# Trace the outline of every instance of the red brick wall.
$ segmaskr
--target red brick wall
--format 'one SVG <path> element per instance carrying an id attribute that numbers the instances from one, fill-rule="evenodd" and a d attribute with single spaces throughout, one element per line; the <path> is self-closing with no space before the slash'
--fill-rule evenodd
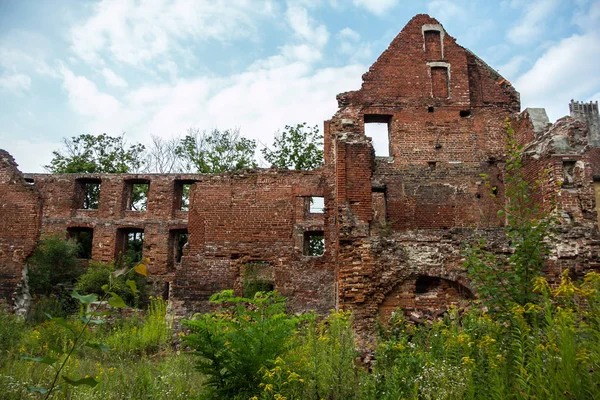
<path id="1" fill-rule="evenodd" d="M 22 271 L 26 259 L 32 252 L 39 234 L 41 207 L 39 195 L 35 187 L 25 182 L 22 175 L 18 170 L 13 158 L 5 150 L 0 150 L 0 299 L 12 304 L 14 293 L 22 276 Z"/>
<path id="2" fill-rule="evenodd" d="M 208 297 L 219 290 L 232 289 L 241 294 L 246 269 L 249 264 L 263 261 L 267 266 L 263 275 L 268 276 L 275 289 L 288 297 L 291 309 L 326 311 L 334 306 L 333 288 L 334 284 L 333 266 L 334 252 L 330 247 L 331 231 L 325 214 L 315 214 L 307 212 L 307 196 L 324 196 L 327 208 L 331 202 L 331 196 L 324 183 L 321 171 L 304 172 L 268 170 L 261 172 L 235 173 L 204 178 L 195 185 L 189 222 L 190 242 L 172 286 L 173 297 L 179 302 L 178 307 L 198 311 L 208 309 Z M 304 233 L 311 231 L 325 231 L 326 250 L 324 255 L 319 257 L 303 255 Z"/>

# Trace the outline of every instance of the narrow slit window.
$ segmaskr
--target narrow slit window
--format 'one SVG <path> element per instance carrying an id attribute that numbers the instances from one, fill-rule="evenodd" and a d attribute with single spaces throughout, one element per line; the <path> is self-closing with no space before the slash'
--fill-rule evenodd
<path id="1" fill-rule="evenodd" d="M 308 198 L 308 209 L 309 213 L 317 214 L 321 214 L 324 213 L 324 197 L 317 197 L 313 196 Z"/>
<path id="2" fill-rule="evenodd" d="M 372 191 L 373 220 L 381 226 L 385 226 L 387 221 L 387 198 L 385 190 Z"/>
<path id="3" fill-rule="evenodd" d="M 390 138 L 391 116 L 387 115 L 364 115 L 364 131 L 366 136 L 371 138 L 376 157 L 391 157 L 390 144 Z"/>
<path id="4" fill-rule="evenodd" d="M 172 230 L 170 233 L 170 245 L 171 253 L 169 257 L 173 266 L 181 263 L 182 258 L 184 250 L 188 242 L 188 233 L 187 229 L 181 229 L 179 230 Z"/>
<path id="5" fill-rule="evenodd" d="M 563 172 L 564 178 L 562 186 L 564 188 L 569 188 L 574 186 L 575 184 L 575 171 L 576 161 L 568 160 L 564 160 L 563 163 Z"/>
<path id="6" fill-rule="evenodd" d="M 310 232 L 305 232 L 304 237 L 304 254 L 308 256 L 322 256 L 325 251 L 325 240 L 323 231 L 312 231 Z"/>
<path id="7" fill-rule="evenodd" d="M 193 182 L 189 181 L 175 181 L 175 197 L 176 195 L 175 204 L 175 209 L 181 211 L 189 211 L 190 203 L 190 195 L 191 189 Z"/>
<path id="8" fill-rule="evenodd" d="M 437 67 L 431 67 L 432 91 L 433 96 L 439 98 L 449 98 L 449 86 L 448 67 Z"/>

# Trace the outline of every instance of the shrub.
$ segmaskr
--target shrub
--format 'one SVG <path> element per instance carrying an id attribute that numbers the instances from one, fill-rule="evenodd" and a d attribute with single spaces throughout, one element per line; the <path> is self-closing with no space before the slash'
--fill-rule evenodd
<path id="1" fill-rule="evenodd" d="M 123 325 L 113 328 L 104 340 L 104 344 L 112 348 L 114 352 L 135 355 L 144 355 L 156 353 L 167 348 L 171 333 L 171 325 L 166 316 L 167 302 L 159 298 L 151 298 L 146 315 L 141 322 L 131 318 L 128 318 Z"/>
<path id="2" fill-rule="evenodd" d="M 42 238 L 39 242 L 33 254 L 28 260 L 28 269 L 29 287 L 32 294 L 36 295 L 49 295 L 58 284 L 72 284 L 83 271 L 76 256 L 79 250 L 79 246 L 74 242 L 63 238 L 57 235 L 53 235 Z"/>
<path id="3" fill-rule="evenodd" d="M 95 294 L 101 297 L 105 294 L 102 287 L 109 284 L 111 277 L 111 273 L 116 270 L 114 265 L 105 263 L 91 261 L 88 270 L 79 278 L 75 286 L 76 290 L 81 294 Z M 145 296 L 145 278 L 137 274 L 131 270 L 128 274 L 113 278 L 113 284 L 112 291 L 118 295 L 130 306 L 139 306 L 140 302 Z M 140 293 L 136 295 L 126 283 L 128 279 L 134 280 Z"/>
<path id="4" fill-rule="evenodd" d="M 257 393 L 261 382 L 260 370 L 269 370 L 275 367 L 275 360 L 298 344 L 292 339 L 300 318 L 284 314 L 285 299 L 275 292 L 264 293 L 259 292 L 252 298 L 235 297 L 230 289 L 211 296 L 211 303 L 228 306 L 218 312 L 199 316 L 195 319 L 183 322 L 193 332 L 184 339 L 201 359 L 197 363 L 197 369 L 207 377 L 205 384 L 212 390 L 206 394 L 215 398 L 241 398 L 246 399 Z"/>

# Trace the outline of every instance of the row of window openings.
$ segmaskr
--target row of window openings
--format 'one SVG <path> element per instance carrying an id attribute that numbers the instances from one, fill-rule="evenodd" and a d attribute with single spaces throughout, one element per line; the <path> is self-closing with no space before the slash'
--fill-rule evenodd
<path id="1" fill-rule="evenodd" d="M 117 233 L 117 243 L 116 256 L 123 257 L 126 262 L 131 264 L 139 262 L 143 257 L 144 229 L 119 229 Z M 77 257 L 81 259 L 92 259 L 93 237 L 93 228 L 88 228 L 76 227 L 74 228 L 68 228 L 68 236 L 78 244 Z M 310 231 L 304 233 L 304 246 L 303 253 L 307 256 L 323 256 L 325 249 L 324 231 Z M 169 235 L 170 261 L 176 263 L 180 263 L 182 258 L 183 250 L 188 241 L 188 234 L 187 230 L 171 230 Z"/>
<path id="2" fill-rule="evenodd" d="M 117 230 L 117 236 L 116 257 L 122 257 L 126 264 L 133 264 L 141 261 L 143 255 L 144 229 L 132 229 L 126 228 Z M 78 246 L 77 257 L 81 259 L 92 259 L 93 237 L 93 228 L 74 227 L 67 230 L 69 238 L 77 243 Z M 169 244 L 170 250 L 169 261 L 172 263 L 180 263 L 183 254 L 183 250 L 188 241 L 188 233 L 185 228 L 180 230 L 171 230 L 169 234 Z"/>
<path id="3" fill-rule="evenodd" d="M 127 205 L 125 209 L 135 211 L 146 211 L 149 188 L 149 183 L 128 183 L 126 188 L 127 192 Z M 92 210 L 98 209 L 101 184 L 99 181 L 80 181 L 81 186 L 83 193 L 82 203 L 80 208 Z M 178 202 L 176 208 L 182 211 L 189 211 L 189 199 L 191 183 L 176 183 L 176 194 Z M 308 198 L 308 213 L 324 213 L 324 197 L 312 196 Z"/>
<path id="4" fill-rule="evenodd" d="M 126 182 L 125 190 L 126 200 L 125 209 L 135 211 L 146 211 L 148 204 L 148 197 L 150 182 L 132 183 Z M 98 209 L 101 187 L 101 182 L 98 180 L 78 180 L 79 189 L 82 195 L 78 202 L 81 209 L 93 210 Z M 189 197 L 192 183 L 176 182 L 176 203 L 175 208 L 181 211 L 189 211 Z"/>

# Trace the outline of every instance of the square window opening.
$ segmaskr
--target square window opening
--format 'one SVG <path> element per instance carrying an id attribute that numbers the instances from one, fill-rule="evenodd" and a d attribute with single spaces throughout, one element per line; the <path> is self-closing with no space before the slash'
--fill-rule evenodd
<path id="1" fill-rule="evenodd" d="M 312 231 L 310 232 L 305 232 L 304 237 L 304 254 L 307 256 L 322 256 L 325 251 L 325 240 L 323 231 Z"/>
<path id="2" fill-rule="evenodd" d="M 392 116 L 390 115 L 364 115 L 364 132 L 366 136 L 371 138 L 376 157 L 391 157 L 390 144 L 390 132 Z"/>
<path id="3" fill-rule="evenodd" d="M 308 212 L 314 214 L 320 214 L 324 213 L 325 204 L 324 203 L 324 197 L 319 197 L 313 196 L 308 198 Z"/>
<path id="4" fill-rule="evenodd" d="M 118 240 L 117 253 L 116 255 L 121 257 L 125 265 L 133 265 L 141 261 L 143 257 L 144 231 L 143 229 L 127 229 L 118 229 Z"/>
<path id="5" fill-rule="evenodd" d="M 93 228 L 77 227 L 69 228 L 67 230 L 68 237 L 76 243 L 78 247 L 76 257 L 80 259 L 88 259 L 88 260 L 92 258 L 93 240 Z"/>
<path id="6" fill-rule="evenodd" d="M 253 298 L 257 292 L 270 292 L 274 290 L 274 284 L 272 276 L 271 267 L 270 263 L 263 261 L 254 261 L 244 264 L 243 271 L 243 284 L 242 288 L 244 297 L 249 298 Z"/>
<path id="7" fill-rule="evenodd" d="M 77 201 L 79 209 L 94 210 L 98 209 L 99 205 L 99 199 L 101 187 L 101 180 L 94 180 L 82 179 L 77 181 L 78 189 L 77 187 L 78 199 Z"/>
<path id="8" fill-rule="evenodd" d="M 138 181 L 127 182 L 126 191 L 127 189 L 127 205 L 126 209 L 133 211 L 146 211 L 148 203 L 148 196 L 150 183 L 147 181 L 138 182 Z"/>

